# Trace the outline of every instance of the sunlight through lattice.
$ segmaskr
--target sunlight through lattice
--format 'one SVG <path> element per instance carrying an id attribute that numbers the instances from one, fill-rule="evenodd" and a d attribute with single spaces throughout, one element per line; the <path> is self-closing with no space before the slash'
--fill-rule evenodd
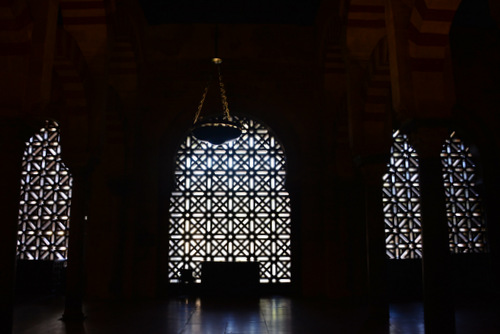
<path id="1" fill-rule="evenodd" d="M 265 126 L 247 118 L 241 118 L 240 121 L 244 127 L 243 134 L 238 140 L 221 145 L 214 145 L 199 141 L 190 135 L 180 147 L 176 162 L 176 190 L 172 193 L 170 206 L 169 243 L 169 279 L 171 283 L 180 283 L 182 270 L 193 270 L 195 282 L 201 283 L 201 262 L 208 261 L 235 262 L 260 262 L 260 283 L 291 283 L 291 247 L 290 204 L 289 195 L 285 188 L 285 155 L 281 145 Z"/>
<path id="2" fill-rule="evenodd" d="M 59 142 L 59 130 L 56 123 L 47 121 L 46 126 L 26 143 L 22 164 L 21 193 L 20 208 L 19 212 L 18 243 L 17 251 L 19 259 L 38 260 L 66 260 L 67 256 L 69 223 L 71 196 L 72 178 L 68 170 L 61 160 L 61 148 Z"/>
<path id="3" fill-rule="evenodd" d="M 394 139 L 394 143 L 391 149 L 391 157 L 388 166 L 388 173 L 383 176 L 383 204 L 386 240 L 386 254 L 391 259 L 399 259 L 416 258 L 421 257 L 422 253 L 421 236 L 419 178 L 418 171 L 418 155 L 408 141 L 406 135 L 395 133 Z"/>
<path id="4" fill-rule="evenodd" d="M 475 168 L 469 148 L 464 145 L 460 139 L 452 135 L 450 139 L 447 139 L 441 154 L 443 166 L 443 175 L 447 204 L 447 213 L 450 232 L 450 249 L 455 253 L 480 253 L 486 251 L 486 228 L 482 217 L 481 200 L 475 188 Z"/>
<path id="5" fill-rule="evenodd" d="M 386 253 L 389 259 L 400 259 L 421 258 L 422 252 L 420 202 L 418 171 L 418 157 L 416 152 L 409 144 L 406 135 L 396 132 L 394 136 L 394 143 L 391 149 L 391 157 L 388 166 L 388 172 L 383 178 L 383 205 L 386 241 Z M 480 198 L 475 188 L 475 168 L 470 151 L 453 133 L 445 142 L 441 155 L 446 203 L 446 209 L 448 220 L 450 249 L 451 253 L 479 253 L 487 251 L 486 240 L 486 228 L 482 214 Z"/>

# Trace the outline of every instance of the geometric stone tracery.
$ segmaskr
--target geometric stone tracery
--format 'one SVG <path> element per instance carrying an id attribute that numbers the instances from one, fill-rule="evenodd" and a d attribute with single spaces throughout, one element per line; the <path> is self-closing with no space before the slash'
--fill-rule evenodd
<path id="1" fill-rule="evenodd" d="M 178 150 L 175 174 L 176 188 L 171 195 L 170 206 L 169 239 L 169 282 L 179 284 L 184 270 L 192 271 L 196 283 L 201 283 L 201 264 L 206 261 L 233 262 L 259 262 L 260 283 L 291 283 L 291 215 L 289 195 L 285 188 L 285 155 L 281 145 L 265 126 L 251 119 L 234 117 L 243 125 L 243 133 L 237 140 L 220 145 L 214 145 L 198 140 L 189 134 Z"/>
<path id="2" fill-rule="evenodd" d="M 386 241 L 386 254 L 389 259 L 409 259 L 422 257 L 422 244 L 418 163 L 418 155 L 409 143 L 406 135 L 395 132 L 387 174 L 383 175 L 383 205 Z M 486 228 L 482 215 L 480 198 L 475 189 L 475 166 L 468 148 L 453 133 L 443 146 L 441 157 L 443 168 L 443 177 L 446 201 L 446 210 L 448 219 L 450 252 L 455 253 L 487 252 L 486 239 Z"/>
<path id="3" fill-rule="evenodd" d="M 385 227 L 386 243 L 386 253 L 388 258 L 393 259 L 421 258 L 422 254 L 422 244 L 419 183 L 418 164 L 418 155 L 408 141 L 407 136 L 396 132 L 394 136 L 394 142 L 391 148 L 391 155 L 388 167 L 388 172 L 383 177 L 383 206 Z"/>
<path id="4" fill-rule="evenodd" d="M 452 134 L 450 138 L 446 140 L 441 156 L 443 167 L 443 175 L 446 198 L 446 204 L 447 214 L 450 231 L 450 248 L 453 253 L 481 253 L 487 251 L 486 234 L 486 229 L 482 214 L 482 207 L 480 197 L 475 188 L 475 181 L 476 177 L 475 168 L 469 148 L 465 146 L 461 140 Z"/>
<path id="5" fill-rule="evenodd" d="M 45 126 L 27 142 L 22 161 L 21 194 L 18 221 L 17 255 L 19 259 L 34 260 L 67 260 L 69 224 L 72 184 L 72 178 L 68 170 L 61 160 L 61 148 L 59 142 L 60 138 L 58 124 L 47 120 Z"/>

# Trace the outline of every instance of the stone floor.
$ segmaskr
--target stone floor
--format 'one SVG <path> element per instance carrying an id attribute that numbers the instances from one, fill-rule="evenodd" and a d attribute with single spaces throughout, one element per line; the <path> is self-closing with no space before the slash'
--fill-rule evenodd
<path id="1" fill-rule="evenodd" d="M 368 314 L 367 308 L 360 304 L 341 305 L 323 300 L 317 300 L 272 296 L 252 299 L 188 298 L 174 298 L 164 301 L 112 302 L 94 302 L 85 304 L 84 311 L 86 318 L 83 322 L 67 323 L 60 320 L 63 310 L 63 298 L 43 297 L 18 303 L 15 309 L 14 320 L 14 334 L 115 334 L 171 334 L 254 333 L 265 334 L 269 333 L 282 334 L 362 333 L 387 334 L 415 334 L 424 333 L 422 304 L 417 302 L 405 302 L 390 304 L 390 325 L 382 328 L 371 325 L 367 322 Z M 500 309 L 497 304 L 474 302 L 456 306 L 456 322 L 458 334 L 500 334 Z"/>

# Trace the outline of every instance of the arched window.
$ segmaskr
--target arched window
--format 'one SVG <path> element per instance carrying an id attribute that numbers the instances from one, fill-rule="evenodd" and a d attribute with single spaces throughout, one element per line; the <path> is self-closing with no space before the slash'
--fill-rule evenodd
<path id="1" fill-rule="evenodd" d="M 201 283 L 201 264 L 206 261 L 233 262 L 259 262 L 260 283 L 291 283 L 291 213 L 289 195 L 285 188 L 285 157 L 283 147 L 265 126 L 249 118 L 238 118 L 243 126 L 243 135 L 237 140 L 219 146 L 197 140 L 191 135 L 187 136 L 177 152 L 175 176 L 176 180 L 176 188 L 171 197 L 169 231 L 169 282 L 179 284 L 184 270 L 192 272 L 196 283 Z"/>
<path id="2" fill-rule="evenodd" d="M 418 258 L 422 256 L 420 209 L 419 176 L 418 171 L 418 155 L 409 143 L 406 135 L 396 132 L 394 133 L 394 143 L 391 149 L 391 157 L 388 166 L 388 173 L 383 176 L 383 205 L 385 225 L 386 243 L 386 254 L 391 259 L 397 259 Z"/>
<path id="3" fill-rule="evenodd" d="M 390 161 L 388 165 L 388 172 L 383 178 L 383 206 L 385 222 L 386 246 L 386 253 L 389 259 L 405 259 L 418 258 L 422 257 L 420 201 L 418 169 L 418 155 L 409 143 L 406 135 L 395 132 Z M 453 134 L 444 142 L 441 158 L 443 165 L 443 174 L 449 230 L 450 252 L 457 253 L 486 252 L 485 225 L 482 216 L 480 199 L 475 189 L 475 166 L 468 148 Z"/>
<path id="4" fill-rule="evenodd" d="M 441 155 L 443 166 L 443 175 L 447 205 L 447 214 L 450 231 L 450 247 L 453 253 L 479 253 L 487 251 L 486 242 L 486 229 L 482 215 L 481 200 L 475 188 L 475 178 L 476 180 L 475 168 L 469 148 L 465 146 L 461 140 L 453 134 L 446 141 Z"/>
<path id="5" fill-rule="evenodd" d="M 18 240 L 17 254 L 19 259 L 26 260 L 67 260 L 69 221 L 71 200 L 72 178 L 68 170 L 61 160 L 61 148 L 59 142 L 60 136 L 58 126 L 55 122 L 47 121 L 45 127 L 41 129 L 39 133 L 30 138 L 26 145 L 22 162 L 21 195 L 19 215 Z"/>

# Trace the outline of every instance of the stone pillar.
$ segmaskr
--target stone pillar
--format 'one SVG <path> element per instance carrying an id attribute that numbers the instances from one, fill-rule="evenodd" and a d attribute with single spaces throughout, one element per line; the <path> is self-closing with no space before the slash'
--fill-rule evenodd
<path id="1" fill-rule="evenodd" d="M 369 324 L 370 327 L 383 327 L 389 325 L 389 308 L 387 294 L 387 274 L 385 250 L 385 236 L 382 194 L 382 178 L 387 169 L 388 156 L 382 155 L 363 159 L 361 169 L 364 175 L 365 187 L 365 207 L 366 227 L 367 257 L 370 311 Z"/>
<path id="2" fill-rule="evenodd" d="M 85 261 L 84 257 L 85 243 L 85 227 L 87 220 L 87 208 L 89 189 L 89 170 L 83 167 L 71 169 L 73 180 L 71 206 L 69 243 L 68 254 L 68 263 L 66 275 L 66 286 L 65 307 L 63 317 L 63 321 L 82 321 L 85 317 L 82 310 L 85 287 Z"/>
<path id="3" fill-rule="evenodd" d="M 495 150 L 485 150 L 481 156 L 483 177 L 483 191 L 482 198 L 485 211 L 485 217 L 487 224 L 487 239 L 490 255 L 493 280 L 492 288 L 494 292 L 500 295 L 500 227 L 498 223 L 500 220 L 500 212 L 498 209 L 498 203 L 500 203 L 500 195 L 498 191 L 500 184 L 500 176 L 498 172 L 500 169 L 500 153 Z"/>
<path id="4" fill-rule="evenodd" d="M 423 254 L 422 263 L 425 334 L 432 334 L 455 333 L 455 323 L 452 280 L 450 276 L 451 268 L 451 263 L 449 245 L 449 232 L 446 211 L 446 202 L 443 177 L 443 168 L 440 155 L 445 139 L 448 134 L 447 129 L 439 127 L 420 127 L 410 135 L 410 139 L 418 154 L 419 164 L 422 234 L 422 246 Z"/>
<path id="5" fill-rule="evenodd" d="M 117 235 L 116 248 L 113 255 L 113 268 L 111 280 L 110 291 L 112 297 L 117 299 L 126 297 L 130 292 L 126 287 L 130 285 L 130 274 L 126 267 L 127 259 L 133 257 L 133 250 L 130 249 L 131 230 L 130 221 L 130 209 L 133 203 L 132 195 L 133 193 L 133 184 L 127 175 L 123 175 L 109 180 L 109 185 L 113 195 L 117 197 L 118 203 L 118 213 L 117 218 L 119 226 L 116 232 Z M 167 274 L 164 279 L 169 279 Z M 168 239 L 164 240 L 168 245 Z"/>
<path id="6" fill-rule="evenodd" d="M 25 142 L 29 137 L 29 129 L 20 119 L 7 119 L 3 117 L 0 120 L 0 151 L 2 155 L 2 162 L 0 165 L 0 218 L 1 229 L 0 238 L 0 333 L 12 333 L 12 323 L 15 283 L 18 216 L 20 196 L 20 183 L 22 159 L 25 146 Z"/>

